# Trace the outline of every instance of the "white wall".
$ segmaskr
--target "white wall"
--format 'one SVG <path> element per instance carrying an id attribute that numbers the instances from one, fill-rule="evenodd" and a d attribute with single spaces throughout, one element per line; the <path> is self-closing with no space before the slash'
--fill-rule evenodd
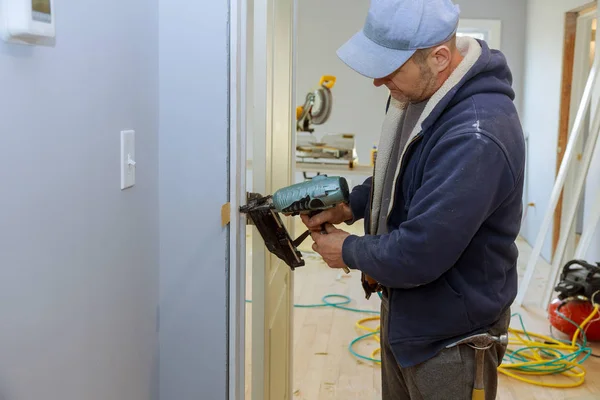
<path id="1" fill-rule="evenodd" d="M 378 142 L 387 98 L 387 90 L 383 88 L 375 88 L 371 80 L 357 74 L 340 61 L 336 54 L 337 48 L 363 27 L 370 1 L 318 0 L 303 0 L 299 2 L 298 39 L 297 103 L 303 104 L 306 93 L 317 85 L 322 75 L 335 75 L 338 79 L 333 91 L 334 101 L 331 118 L 326 124 L 315 127 L 317 136 L 324 133 L 356 133 L 358 155 L 360 164 L 369 164 L 371 147 Z M 456 0 L 461 8 L 461 18 L 501 19 L 503 23 L 502 43 L 514 76 L 514 86 L 517 94 L 516 105 L 520 110 L 522 95 L 524 52 L 524 42 L 526 14 L 526 6 L 524 0 Z"/>
<path id="2" fill-rule="evenodd" d="M 586 186 L 584 214 L 584 224 L 591 219 L 591 211 L 593 203 L 598 201 L 598 195 L 600 192 L 600 141 L 598 141 L 595 151 L 595 156 L 591 164 Z M 591 262 L 596 262 L 600 261 L 600 224 L 596 227 L 596 231 L 588 251 L 585 257 Z"/>
<path id="3" fill-rule="evenodd" d="M 156 309 L 158 297 L 159 222 L 158 217 L 158 3 L 154 0 L 104 0 L 100 8 L 95 0 L 56 2 L 57 41 L 55 47 L 29 47 L 0 42 L 0 179 L 2 186 L 0 201 L 0 313 L 2 321 L 0 332 L 0 398 L 15 400 L 98 400 L 117 399 L 140 400 L 155 399 L 157 392 L 157 354 Z M 125 191 L 120 191 L 120 132 L 124 129 L 136 129 L 137 185 Z"/>
<path id="4" fill-rule="evenodd" d="M 523 235 L 532 244 L 535 240 L 548 205 L 555 179 L 558 132 L 558 126 L 560 114 L 560 93 L 562 77 L 562 65 L 565 13 L 588 3 L 588 0 L 528 0 L 526 44 L 527 45 L 523 126 L 529 135 L 528 186 L 526 192 L 526 202 L 533 202 L 537 206 L 529 208 L 523 229 Z M 586 192 L 589 197 L 594 193 L 600 181 L 600 160 L 596 159 L 591 171 Z M 550 258 L 552 227 L 547 236 L 542 254 L 546 261 Z M 596 260 L 599 256 L 600 239 L 596 237 L 590 257 Z M 586 203 L 588 209 L 592 200 L 590 198 Z"/>
<path id="5" fill-rule="evenodd" d="M 583 224 L 590 221 L 593 204 L 599 200 L 598 195 L 600 195 L 600 140 L 598 140 L 595 149 L 595 155 L 592 160 L 586 182 L 584 203 Z M 584 257 L 591 262 L 596 262 L 600 261 L 600 222 L 596 227 L 595 233 L 591 242 L 587 253 Z M 591 110 L 596 110 L 600 101 L 600 81 L 597 81 L 592 94 Z M 600 61 L 600 50 L 596 46 L 596 59 Z M 596 31 L 596 43 L 600 35 Z"/>
<path id="6" fill-rule="evenodd" d="M 357 31 L 361 29 L 366 17 L 369 5 L 369 0 L 346 1 L 342 0 L 303 0 L 298 2 L 298 23 L 296 93 L 297 105 L 302 105 L 308 92 L 317 86 L 322 75 L 333 75 L 338 78 L 333 90 L 333 111 L 327 124 L 315 126 L 315 134 L 320 135 L 327 133 L 355 133 L 359 162 L 366 165 L 370 164 L 370 149 L 378 142 L 388 94 L 386 88 L 376 88 L 371 80 L 361 76 L 346 66 L 336 55 L 336 50 Z"/>

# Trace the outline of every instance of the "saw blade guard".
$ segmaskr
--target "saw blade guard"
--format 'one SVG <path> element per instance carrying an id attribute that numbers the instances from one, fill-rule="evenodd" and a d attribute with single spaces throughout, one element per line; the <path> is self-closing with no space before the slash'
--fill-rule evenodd
<path id="1" fill-rule="evenodd" d="M 331 91 L 336 81 L 336 76 L 326 75 L 321 77 L 318 87 L 307 94 L 304 105 L 296 109 L 297 130 L 301 131 L 314 132 L 312 125 L 322 125 L 330 118 L 332 109 L 333 97 Z"/>

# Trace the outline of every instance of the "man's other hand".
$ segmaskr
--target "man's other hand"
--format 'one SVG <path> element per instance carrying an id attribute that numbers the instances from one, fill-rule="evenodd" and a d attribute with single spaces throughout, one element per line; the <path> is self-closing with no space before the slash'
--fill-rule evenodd
<path id="1" fill-rule="evenodd" d="M 341 203 L 334 207 L 320 212 L 311 218 L 305 214 L 301 214 L 301 219 L 308 229 L 314 232 L 321 232 L 321 225 L 328 223 L 334 225 L 351 220 L 353 216 L 351 208 L 346 203 Z"/>
<path id="2" fill-rule="evenodd" d="M 326 229 L 327 233 L 312 231 L 311 236 L 315 242 L 312 247 L 314 251 L 321 255 L 323 259 L 330 268 L 342 268 L 347 267 L 343 261 L 342 252 L 343 243 L 350 234 L 347 232 L 337 229 L 332 224 L 327 224 Z"/>

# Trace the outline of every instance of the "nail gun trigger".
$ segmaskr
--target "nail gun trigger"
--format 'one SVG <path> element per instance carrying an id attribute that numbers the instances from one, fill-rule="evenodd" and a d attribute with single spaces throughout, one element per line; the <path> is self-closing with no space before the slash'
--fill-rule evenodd
<path id="1" fill-rule="evenodd" d="M 293 241 L 293 245 L 294 247 L 298 247 L 310 234 L 311 232 L 308 230 L 303 233 L 303 234 Z"/>

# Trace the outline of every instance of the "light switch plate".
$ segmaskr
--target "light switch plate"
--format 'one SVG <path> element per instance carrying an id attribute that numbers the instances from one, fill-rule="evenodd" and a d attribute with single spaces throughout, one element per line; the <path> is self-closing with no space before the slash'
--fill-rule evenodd
<path id="1" fill-rule="evenodd" d="M 135 185 L 135 174 L 136 170 L 135 153 L 135 131 L 131 130 L 121 131 L 121 190 L 126 189 Z"/>

